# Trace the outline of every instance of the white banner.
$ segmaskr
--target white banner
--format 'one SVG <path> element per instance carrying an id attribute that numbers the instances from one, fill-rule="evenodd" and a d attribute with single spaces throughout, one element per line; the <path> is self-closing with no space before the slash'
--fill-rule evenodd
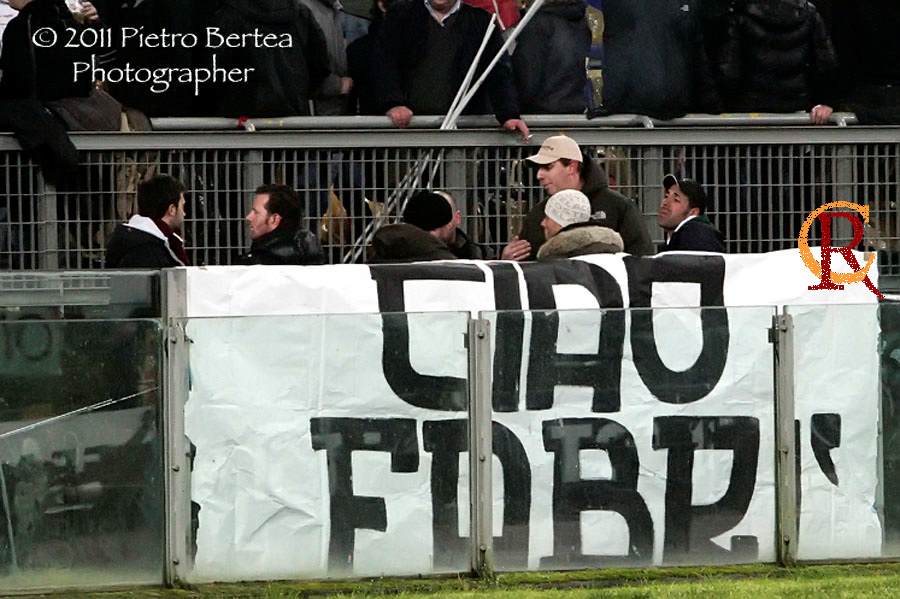
<path id="1" fill-rule="evenodd" d="M 777 306 L 804 304 L 807 315 L 825 314 L 816 304 L 851 303 L 862 320 L 854 330 L 854 363 L 839 359 L 847 348 L 823 330 L 812 340 L 829 376 L 805 376 L 809 364 L 797 363 L 797 415 L 801 441 L 801 551 L 811 557 L 868 557 L 880 553 L 881 533 L 876 512 L 878 408 L 877 311 L 874 297 L 860 284 L 838 291 L 807 291 L 816 281 L 793 250 L 763 255 L 668 254 L 652 258 L 603 255 L 550 263 L 463 262 L 370 266 L 188 268 L 191 391 L 185 414 L 187 435 L 196 446 L 191 497 L 200 507 L 193 580 L 226 580 L 346 575 L 412 574 L 468 569 L 467 353 L 465 336 L 468 317 L 480 313 L 494 323 L 493 381 L 494 423 L 494 547 L 501 568 L 555 569 L 623 564 L 708 563 L 775 560 L 773 356 L 767 333 Z M 852 389 L 853 403 L 838 401 Z"/>

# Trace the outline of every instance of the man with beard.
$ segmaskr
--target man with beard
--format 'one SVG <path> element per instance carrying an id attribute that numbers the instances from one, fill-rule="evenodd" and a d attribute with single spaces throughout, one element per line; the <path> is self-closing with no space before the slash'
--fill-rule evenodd
<path id="1" fill-rule="evenodd" d="M 157 175 L 138 185 L 137 196 L 138 214 L 131 217 L 128 222 L 117 226 L 108 244 L 105 264 L 107 268 L 142 268 L 155 269 L 189 265 L 182 238 L 179 236 L 185 217 L 184 186 L 176 179 L 168 175 Z"/>

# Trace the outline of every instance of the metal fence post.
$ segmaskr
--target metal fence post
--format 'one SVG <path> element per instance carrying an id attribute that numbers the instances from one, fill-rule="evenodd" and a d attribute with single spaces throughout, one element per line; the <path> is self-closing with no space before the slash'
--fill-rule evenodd
<path id="1" fill-rule="evenodd" d="M 464 222 L 469 213 L 467 191 L 470 187 L 467 177 L 467 158 L 465 150 L 457 149 L 446 150 L 442 166 L 444 172 L 443 183 L 445 190 L 453 196 L 457 207 L 460 212 Z M 440 181 L 440 177 L 436 177 L 436 181 Z"/>
<path id="2" fill-rule="evenodd" d="M 263 171 L 263 152 L 260 150 L 249 150 L 244 152 L 241 158 L 241 181 L 243 190 L 252 191 L 265 183 Z M 243 214 L 246 214 L 252 207 L 252 203 L 254 197 L 252 193 L 242 193 L 243 205 Z"/>
<path id="3" fill-rule="evenodd" d="M 833 173 L 835 194 L 835 200 L 847 201 L 864 204 L 869 204 L 870 200 L 858 197 L 860 192 L 853 183 L 858 179 L 854 176 L 855 158 L 855 146 L 845 144 L 836 146 L 834 152 L 834 169 Z M 832 220 L 832 245 L 837 246 L 844 246 L 853 239 L 853 230 L 850 222 L 842 218 Z M 875 207 L 876 215 L 879 208 Z"/>
<path id="4" fill-rule="evenodd" d="M 484 319 L 469 319 L 469 448 L 470 470 L 470 559 L 472 572 L 481 577 L 493 576 L 492 467 L 493 452 L 492 445 L 491 361 L 490 356 L 490 323 Z"/>
<path id="5" fill-rule="evenodd" d="M 770 337 L 774 350 L 775 388 L 775 423 L 776 427 L 775 446 L 777 532 L 777 557 L 780 564 L 787 566 L 795 564 L 797 559 L 799 518 L 797 497 L 798 475 L 796 464 L 796 436 L 794 412 L 794 368 L 793 323 L 790 314 L 774 315 Z"/>
<path id="6" fill-rule="evenodd" d="M 640 186 L 637 201 L 644 225 L 653 241 L 662 239 L 656 218 L 662 198 L 662 180 L 664 175 L 663 168 L 663 153 L 660 147 L 645 147 L 639 149 L 640 158 L 638 162 L 638 180 Z"/>
<path id="7" fill-rule="evenodd" d="M 192 541 L 190 481 L 191 452 L 184 428 L 184 406 L 187 400 L 189 383 L 188 361 L 190 341 L 185 334 L 184 320 L 187 310 L 186 283 L 186 269 L 168 269 L 163 271 L 163 298 L 165 330 L 164 349 L 164 373 L 165 389 L 163 401 L 165 486 L 166 494 L 165 582 L 170 585 L 179 580 L 184 580 L 192 569 Z"/>
<path id="8" fill-rule="evenodd" d="M 58 208 L 56 187 L 45 180 L 42 174 L 37 172 L 37 193 L 34 197 L 38 219 L 38 263 L 41 269 L 55 270 L 59 268 Z"/>

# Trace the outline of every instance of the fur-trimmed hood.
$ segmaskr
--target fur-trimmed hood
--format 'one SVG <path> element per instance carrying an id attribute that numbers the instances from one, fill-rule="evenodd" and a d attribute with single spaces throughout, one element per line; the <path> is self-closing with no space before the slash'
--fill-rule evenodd
<path id="1" fill-rule="evenodd" d="M 624 251 L 624 245 L 621 235 L 617 232 L 610 228 L 601 226 L 591 222 L 577 223 L 564 228 L 556 235 L 543 244 L 538 250 L 537 261 L 567 258 L 583 255 L 605 253 L 618 253 Z"/>

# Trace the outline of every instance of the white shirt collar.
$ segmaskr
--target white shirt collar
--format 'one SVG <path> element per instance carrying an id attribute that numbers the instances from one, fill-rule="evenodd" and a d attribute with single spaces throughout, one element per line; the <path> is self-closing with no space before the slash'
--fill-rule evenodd
<path id="1" fill-rule="evenodd" d="M 432 8 L 429 0 L 423 0 L 426 8 L 434 19 L 443 27 L 446 20 L 461 9 L 462 0 L 458 0 L 448 12 L 444 14 L 439 13 Z"/>
<path id="2" fill-rule="evenodd" d="M 677 227 L 672 231 L 672 234 L 676 233 L 684 224 L 693 219 L 697 217 L 697 215 L 690 215 L 679 223 Z"/>

